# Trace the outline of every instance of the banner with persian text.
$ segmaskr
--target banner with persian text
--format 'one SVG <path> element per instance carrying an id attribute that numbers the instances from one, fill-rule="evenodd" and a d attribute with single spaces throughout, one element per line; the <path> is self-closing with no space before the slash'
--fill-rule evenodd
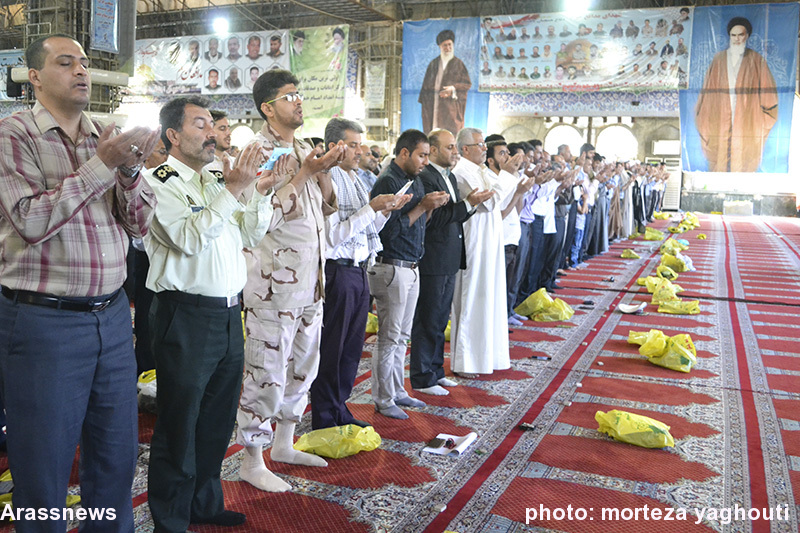
<path id="1" fill-rule="evenodd" d="M 637 9 L 613 11 L 591 11 L 577 17 L 566 13 L 485 17 L 481 24 L 480 74 L 479 83 L 481 91 L 562 91 L 589 92 L 601 90 L 639 91 L 686 88 L 692 35 L 692 7 L 673 7 L 661 9 Z"/>
<path id="2" fill-rule="evenodd" d="M 291 61 L 291 69 L 300 82 L 298 89 L 304 97 L 303 106 L 304 120 L 303 137 L 323 137 L 326 124 L 332 118 L 342 116 L 344 112 L 347 61 L 349 45 L 349 25 L 308 28 L 292 30 Z"/>

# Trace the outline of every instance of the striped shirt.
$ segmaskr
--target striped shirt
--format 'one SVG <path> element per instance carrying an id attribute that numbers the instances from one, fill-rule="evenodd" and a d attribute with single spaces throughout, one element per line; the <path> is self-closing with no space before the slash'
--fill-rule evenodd
<path id="1" fill-rule="evenodd" d="M 83 113 L 77 142 L 73 142 L 43 105 L 37 101 L 32 110 L 21 112 L 0 121 L 0 274 L 0 282 L 7 287 L 61 296 L 88 297 L 110 294 L 120 288 L 125 280 L 128 236 L 140 237 L 147 232 L 156 200 L 152 191 L 140 175 L 127 189 L 118 183 L 113 172 L 95 155 L 99 136 L 97 126 Z"/>

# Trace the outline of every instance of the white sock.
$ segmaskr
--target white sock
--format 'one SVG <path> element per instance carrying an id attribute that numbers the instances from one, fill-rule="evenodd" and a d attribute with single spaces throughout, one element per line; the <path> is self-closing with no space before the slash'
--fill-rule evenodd
<path id="1" fill-rule="evenodd" d="M 424 388 L 416 389 L 415 390 L 422 393 L 427 394 L 438 396 L 445 396 L 449 394 L 448 390 L 438 385 L 433 386 Z"/>
<path id="2" fill-rule="evenodd" d="M 245 454 L 239 472 L 240 478 L 257 488 L 263 491 L 274 492 L 285 492 L 291 489 L 290 485 L 271 472 L 266 468 L 263 456 L 263 449 L 260 445 L 253 447 L 245 447 Z"/>
<path id="3" fill-rule="evenodd" d="M 326 460 L 321 457 L 311 454 L 299 451 L 293 448 L 293 439 L 295 423 L 291 422 L 278 422 L 276 425 L 273 443 L 271 449 L 270 456 L 273 461 L 300 465 L 322 467 L 329 466 Z"/>

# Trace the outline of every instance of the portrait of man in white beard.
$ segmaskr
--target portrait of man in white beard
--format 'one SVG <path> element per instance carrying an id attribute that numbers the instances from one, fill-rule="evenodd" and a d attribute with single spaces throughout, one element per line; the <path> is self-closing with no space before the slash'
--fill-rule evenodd
<path id="1" fill-rule="evenodd" d="M 467 69 L 463 62 L 454 55 L 455 35 L 451 29 L 442 30 L 437 36 L 436 41 L 440 49 L 440 55 L 432 60 L 427 69 L 423 81 L 418 100 L 421 105 L 422 111 L 423 130 L 426 134 L 434 129 L 446 129 L 454 134 L 464 127 L 464 116 L 466 107 L 468 92 L 471 86 L 471 80 Z"/>
<path id="2" fill-rule="evenodd" d="M 695 108 L 695 123 L 700 137 L 704 154 L 708 162 L 708 170 L 714 172 L 756 172 L 761 162 L 764 144 L 778 117 L 778 98 L 776 84 L 767 62 L 762 55 L 746 45 L 752 33 L 752 23 L 745 17 L 734 17 L 727 24 L 729 47 L 715 55 L 706 74 L 701 92 Z"/>

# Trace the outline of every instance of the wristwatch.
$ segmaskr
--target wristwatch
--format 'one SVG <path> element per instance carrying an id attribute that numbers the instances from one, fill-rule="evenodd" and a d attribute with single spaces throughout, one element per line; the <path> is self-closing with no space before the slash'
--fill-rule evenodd
<path id="1" fill-rule="evenodd" d="M 143 165 L 141 163 L 130 167 L 122 165 L 118 165 L 117 169 L 120 173 L 129 178 L 134 177 L 141 169 Z"/>

